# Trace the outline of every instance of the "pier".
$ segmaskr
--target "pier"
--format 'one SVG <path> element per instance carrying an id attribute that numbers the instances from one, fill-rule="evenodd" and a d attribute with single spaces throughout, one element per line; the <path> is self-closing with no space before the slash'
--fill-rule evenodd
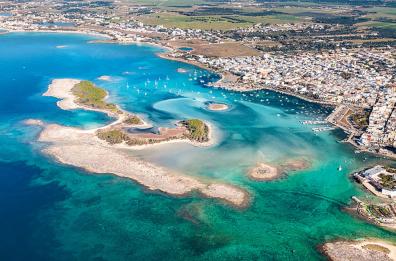
<path id="1" fill-rule="evenodd" d="M 315 132 L 317 132 L 330 131 L 335 129 L 337 128 L 333 127 L 326 126 L 324 127 L 315 127 L 311 129 Z"/>

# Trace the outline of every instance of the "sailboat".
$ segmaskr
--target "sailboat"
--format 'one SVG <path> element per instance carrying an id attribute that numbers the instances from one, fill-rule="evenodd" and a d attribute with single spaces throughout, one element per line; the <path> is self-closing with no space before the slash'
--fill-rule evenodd
<path id="1" fill-rule="evenodd" d="M 338 171 L 342 171 L 342 166 L 340 164 L 338 168 L 337 167 Z"/>

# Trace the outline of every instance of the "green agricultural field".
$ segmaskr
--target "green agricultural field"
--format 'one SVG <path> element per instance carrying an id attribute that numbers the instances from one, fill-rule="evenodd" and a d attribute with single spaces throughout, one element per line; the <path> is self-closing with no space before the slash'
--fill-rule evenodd
<path id="1" fill-rule="evenodd" d="M 133 0 L 133 3 L 149 6 L 164 7 L 178 7 L 176 6 L 185 7 L 191 6 L 208 3 L 210 2 L 203 0 Z"/>
<path id="2" fill-rule="evenodd" d="M 228 30 L 236 28 L 248 27 L 253 23 L 249 22 L 238 22 L 232 21 L 222 16 L 187 16 L 175 13 L 163 12 L 165 13 L 153 14 L 139 18 L 139 20 L 146 24 L 155 25 L 162 25 L 168 28 L 194 29 L 204 29 L 208 30 L 212 29 L 217 30 Z"/>
<path id="3" fill-rule="evenodd" d="M 359 7 L 347 5 L 339 5 L 333 4 L 319 5 L 318 3 L 298 2 L 274 2 L 269 6 L 254 6 L 250 5 L 240 6 L 230 3 L 226 4 L 222 2 L 199 0 L 188 1 L 184 0 L 138 0 L 134 2 L 157 7 L 159 12 L 147 15 L 137 17 L 137 19 L 147 24 L 156 25 L 162 25 L 168 28 L 219 30 L 230 30 L 240 28 L 245 28 L 258 23 L 267 24 L 281 24 L 286 23 L 309 22 L 321 17 L 328 17 L 332 18 L 353 16 L 357 19 L 365 19 L 369 21 L 360 20 L 361 23 L 356 25 L 390 29 L 395 29 L 396 13 L 396 8 L 386 7 Z M 211 5 L 202 6 L 204 3 Z M 358 12 L 362 12 L 360 16 Z"/>
<path id="4" fill-rule="evenodd" d="M 369 21 L 367 22 L 356 24 L 359 26 L 364 26 L 376 28 L 380 28 L 396 30 L 396 23 L 381 22 L 373 21 Z"/>
<path id="5" fill-rule="evenodd" d="M 302 17 L 284 14 L 279 14 L 264 16 L 254 16 L 232 15 L 222 15 L 200 16 L 188 16 L 176 13 L 164 12 L 163 13 L 151 14 L 150 15 L 137 18 L 144 23 L 154 25 L 162 25 L 168 28 L 194 29 L 219 30 L 230 30 L 238 28 L 244 28 L 259 23 L 267 24 L 292 23 L 302 21 L 308 21 Z"/>
<path id="6" fill-rule="evenodd" d="M 391 15 L 396 16 L 396 8 L 386 7 L 371 7 L 373 8 L 368 8 L 364 9 L 365 11 L 370 12 L 374 12 L 379 15 Z"/>

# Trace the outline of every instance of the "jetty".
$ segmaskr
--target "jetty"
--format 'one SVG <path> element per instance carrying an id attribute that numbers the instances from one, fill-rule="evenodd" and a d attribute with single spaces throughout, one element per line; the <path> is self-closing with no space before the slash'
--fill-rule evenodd
<path id="1" fill-rule="evenodd" d="M 335 127 L 325 126 L 323 127 L 316 127 L 312 128 L 312 131 L 316 132 L 320 132 L 329 131 L 336 129 Z"/>

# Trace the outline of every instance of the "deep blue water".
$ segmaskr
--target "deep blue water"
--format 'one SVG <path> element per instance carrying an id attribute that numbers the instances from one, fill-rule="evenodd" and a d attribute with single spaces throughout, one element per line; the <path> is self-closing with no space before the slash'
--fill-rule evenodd
<path id="1" fill-rule="evenodd" d="M 246 260 L 315 260 L 323 258 L 317 250 L 317 245 L 337 238 L 381 237 L 394 240 L 394 235 L 350 216 L 339 208 L 350 202 L 351 195 L 369 196 L 349 180 L 348 172 L 381 160 L 353 153 L 353 148 L 337 142 L 343 136 L 338 131 L 314 134 L 308 126 L 300 124 L 299 120 L 324 118 L 331 109 L 268 91 L 257 91 L 244 94 L 206 87 L 205 83 L 218 79 L 218 76 L 185 64 L 160 59 L 154 54 L 161 49 L 146 46 L 101 44 L 88 44 L 91 36 L 29 33 L 0 35 L 0 74 L 1 78 L 0 117 L 0 260 Z M 70 167 L 59 164 L 40 153 L 40 148 L 46 145 L 35 142 L 39 129 L 26 126 L 20 122 L 30 118 L 85 128 L 105 124 L 111 120 L 102 114 L 83 111 L 63 111 L 56 107 L 56 99 L 42 96 L 51 80 L 64 77 L 90 80 L 109 91 L 111 101 L 119 104 L 125 109 L 138 113 L 155 126 L 170 126 L 177 120 L 194 117 L 210 121 L 218 133 L 219 144 L 211 148 L 197 148 L 184 144 L 162 146 L 132 153 L 139 157 L 187 174 L 216 179 L 243 187 L 253 195 L 252 205 L 247 210 L 236 210 L 216 201 L 197 197 L 176 198 L 148 191 L 132 181 L 108 175 L 95 175 Z M 292 174 L 278 181 L 263 183 L 251 181 L 245 175 L 246 168 L 261 160 L 277 163 L 296 156 L 308 159 L 314 164 L 310 169 Z M 206 104 L 212 101 L 230 104 L 230 111 L 212 112 L 206 109 Z M 104 75 L 110 76 L 110 81 L 102 81 L 97 78 Z M 188 73 L 177 73 L 178 68 L 185 68 Z M 343 166 L 343 172 L 336 171 L 339 165 Z"/>

